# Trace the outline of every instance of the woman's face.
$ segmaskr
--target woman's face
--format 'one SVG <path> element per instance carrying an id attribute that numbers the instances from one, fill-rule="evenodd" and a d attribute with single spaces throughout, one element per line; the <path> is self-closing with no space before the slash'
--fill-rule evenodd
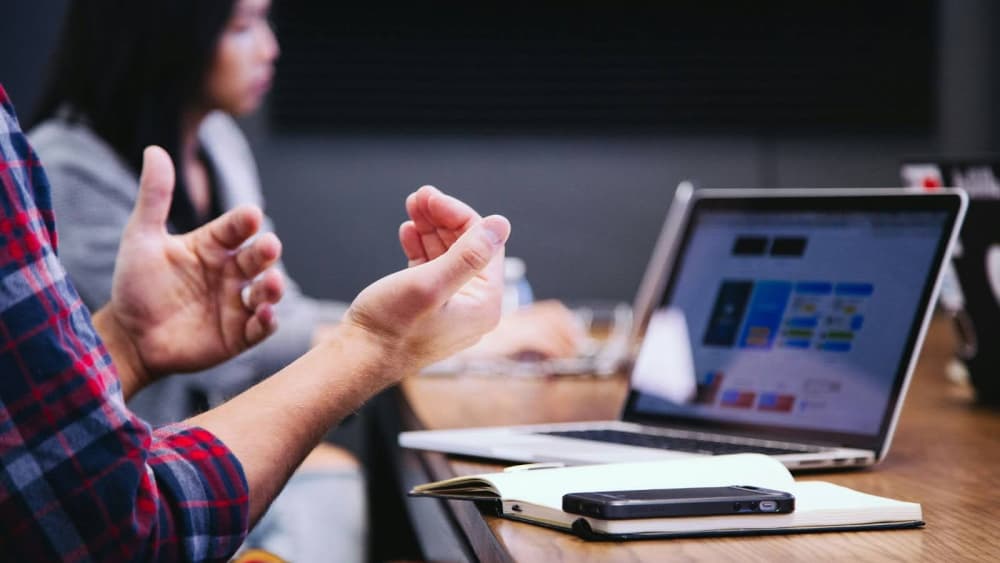
<path id="1" fill-rule="evenodd" d="M 280 52 L 276 38 L 267 19 L 271 0 L 237 0 L 232 13 L 219 39 L 206 83 L 206 105 L 211 109 L 219 109 L 234 115 L 248 114 L 258 108 L 265 94 L 270 88 L 274 70 L 274 63 Z"/>

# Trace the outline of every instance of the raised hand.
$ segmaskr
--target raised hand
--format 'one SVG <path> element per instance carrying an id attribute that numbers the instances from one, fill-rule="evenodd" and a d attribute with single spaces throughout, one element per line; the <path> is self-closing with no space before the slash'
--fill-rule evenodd
<path id="1" fill-rule="evenodd" d="M 228 359 L 264 339 L 276 329 L 277 323 L 272 307 L 281 297 L 284 282 L 279 272 L 271 268 L 280 256 L 281 246 L 276 236 L 270 233 L 260 235 L 249 244 L 243 244 L 259 231 L 262 218 L 260 210 L 250 205 L 236 209 L 185 235 L 168 235 L 166 224 L 174 187 L 174 170 L 168 154 L 158 147 L 148 147 L 145 152 L 136 207 L 125 228 L 116 263 L 108 314 L 134 346 L 133 364 L 142 385 L 158 375 L 206 368 Z"/>
<path id="2" fill-rule="evenodd" d="M 407 197 L 405 204 L 410 219 L 401 225 L 399 235 L 402 248 L 408 259 L 410 266 L 418 265 L 438 257 L 446 251 L 472 223 L 480 219 L 479 214 L 464 202 L 443 193 L 433 186 L 424 186 Z"/>
<path id="3" fill-rule="evenodd" d="M 556 301 L 546 301 L 525 308 L 503 317 L 496 328 L 484 336 L 481 341 L 462 352 L 461 357 L 466 359 L 507 358 L 528 354 L 546 358 L 574 356 L 579 352 L 587 337 L 575 317 L 565 306 Z M 401 244 L 411 266 L 418 265 L 441 256 L 480 216 L 470 207 L 430 186 L 425 186 L 407 198 L 405 206 L 411 219 L 401 225 L 399 235 Z"/>
<path id="4" fill-rule="evenodd" d="M 504 245 L 510 233 L 510 223 L 500 215 L 482 218 L 469 206 L 431 187 L 423 187 L 407 199 L 406 207 L 411 219 L 400 227 L 400 241 L 412 267 L 381 279 L 361 292 L 350 308 L 344 322 L 360 327 L 376 339 L 387 355 L 396 355 L 402 371 L 414 371 L 450 355 L 474 343 L 485 333 L 495 327 L 499 319 L 503 285 L 503 267 Z"/>
<path id="5" fill-rule="evenodd" d="M 261 515 L 299 461 L 307 455 L 328 429 L 378 391 L 472 343 L 495 325 L 500 315 L 503 280 L 503 249 L 510 232 L 509 221 L 496 215 L 482 219 L 467 206 L 428 187 L 417 192 L 413 201 L 423 212 L 418 222 L 429 238 L 426 243 L 408 238 L 405 246 L 413 266 L 380 279 L 361 292 L 330 336 L 284 369 L 227 402 L 192 419 L 191 423 L 205 428 L 224 442 L 239 457 L 250 486 L 251 519 Z M 413 225 L 401 227 L 401 235 L 418 226 L 416 217 Z"/>

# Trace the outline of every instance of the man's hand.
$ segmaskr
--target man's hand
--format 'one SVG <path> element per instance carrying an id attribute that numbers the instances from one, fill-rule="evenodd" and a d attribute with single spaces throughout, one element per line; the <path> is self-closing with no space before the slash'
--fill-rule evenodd
<path id="1" fill-rule="evenodd" d="M 536 355 L 547 358 L 572 356 L 578 354 L 587 336 L 570 310 L 556 300 L 538 303 L 502 318 L 496 328 L 484 336 L 479 342 L 462 353 L 462 357 L 479 359 L 516 357 L 523 354 Z M 406 207 L 411 219 L 400 227 L 400 241 L 412 267 L 440 257 L 479 216 L 471 207 L 426 185 L 406 199 Z"/>
<path id="2" fill-rule="evenodd" d="M 261 515 L 299 462 L 312 450 L 327 430 L 383 388 L 472 343 L 498 323 L 503 285 L 503 250 L 511 225 L 501 216 L 482 218 L 466 205 L 431 188 L 423 188 L 408 199 L 407 208 L 412 219 L 401 227 L 400 236 L 412 267 L 378 280 L 360 293 L 331 335 L 284 369 L 223 404 L 191 419 L 189 423 L 205 428 L 222 440 L 239 458 L 250 486 L 251 523 Z"/>
<path id="3" fill-rule="evenodd" d="M 482 218 L 467 205 L 431 187 L 423 187 L 407 199 L 406 207 L 411 219 L 400 227 L 400 241 L 411 267 L 381 279 L 361 292 L 351 306 L 344 321 L 364 330 L 397 366 L 395 378 L 418 370 L 474 343 L 498 323 L 503 289 L 503 267 L 504 245 L 510 233 L 510 223 L 500 215 Z"/>
<path id="4" fill-rule="evenodd" d="M 284 284 L 279 272 L 271 268 L 280 256 L 281 246 L 275 234 L 267 233 L 244 245 L 259 230 L 262 218 L 260 210 L 249 206 L 236 209 L 185 235 L 168 235 L 166 227 L 174 186 L 174 169 L 167 153 L 158 147 L 146 148 L 136 206 L 124 230 L 113 279 L 111 302 L 94 317 L 102 336 L 114 332 L 109 347 L 119 363 L 124 360 L 133 373 L 121 377 L 126 396 L 163 374 L 208 368 L 239 353 L 266 338 L 278 325 L 271 306 L 280 299 Z"/>

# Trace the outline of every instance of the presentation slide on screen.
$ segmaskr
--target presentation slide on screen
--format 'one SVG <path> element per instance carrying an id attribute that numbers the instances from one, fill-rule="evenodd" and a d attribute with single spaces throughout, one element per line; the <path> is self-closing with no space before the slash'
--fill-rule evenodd
<path id="1" fill-rule="evenodd" d="M 858 212 L 804 218 L 800 215 L 769 214 L 765 217 L 734 217 L 723 214 L 703 216 L 697 224 L 681 261 L 669 306 L 683 312 L 689 331 L 696 378 L 694 390 L 686 401 L 642 393 L 635 406 L 642 412 L 717 418 L 723 420 L 861 434 L 877 434 L 914 323 L 945 219 L 943 214 L 882 215 Z M 639 357 L 655 355 L 665 346 L 654 339 L 645 340 Z"/>

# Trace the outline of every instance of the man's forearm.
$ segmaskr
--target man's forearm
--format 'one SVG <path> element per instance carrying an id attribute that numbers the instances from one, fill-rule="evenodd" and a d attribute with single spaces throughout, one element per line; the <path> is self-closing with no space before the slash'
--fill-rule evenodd
<path id="1" fill-rule="evenodd" d="M 319 345 L 284 369 L 220 406 L 190 419 L 188 423 L 207 429 L 224 442 L 241 462 L 250 487 L 250 517 L 253 524 L 261 516 L 295 469 L 331 427 L 356 410 L 369 398 L 398 379 L 410 368 L 401 367 L 399 358 L 373 340 L 361 329 L 348 325 L 338 325 L 334 337 Z"/>
<path id="2" fill-rule="evenodd" d="M 149 383 L 150 378 L 141 359 L 130 337 L 116 320 L 107 304 L 92 315 L 92 321 L 105 346 L 111 355 L 121 382 L 123 396 L 127 400 Z"/>

